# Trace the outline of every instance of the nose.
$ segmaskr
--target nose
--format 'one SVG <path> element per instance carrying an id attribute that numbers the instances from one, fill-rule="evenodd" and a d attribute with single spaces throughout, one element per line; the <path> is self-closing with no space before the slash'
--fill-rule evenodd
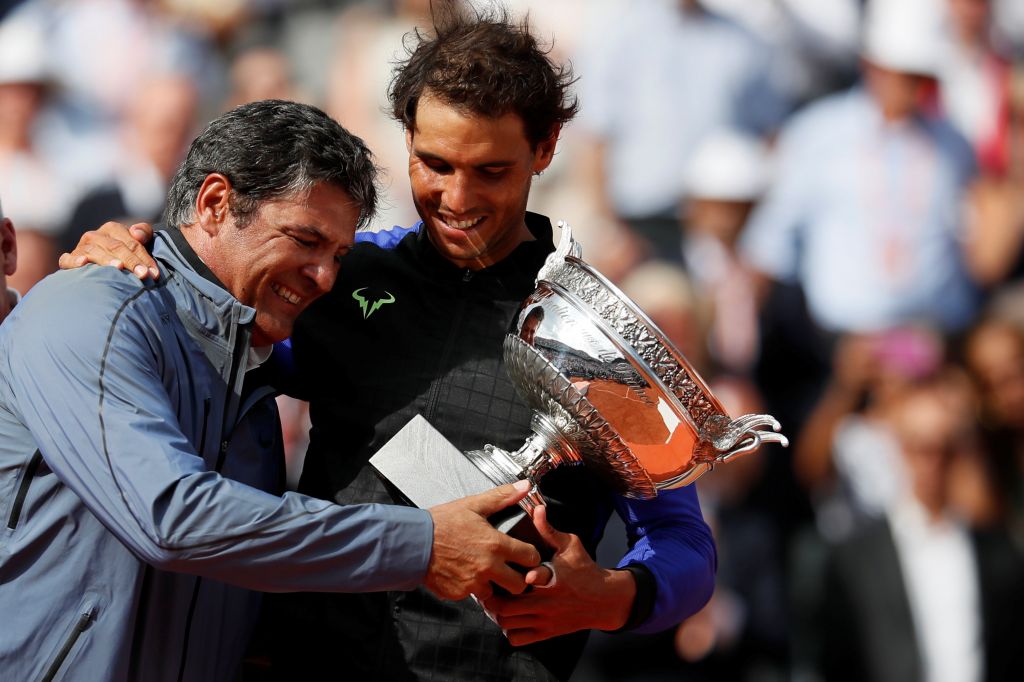
<path id="1" fill-rule="evenodd" d="M 304 269 L 304 274 L 315 283 L 318 295 L 326 294 L 332 288 L 338 273 L 338 265 L 335 259 L 332 257 L 312 263 L 307 264 Z"/>
<path id="2" fill-rule="evenodd" d="M 474 208 L 474 191 L 471 178 L 465 173 L 457 171 L 451 174 L 446 180 L 443 197 L 443 206 L 456 215 L 462 215 Z"/>

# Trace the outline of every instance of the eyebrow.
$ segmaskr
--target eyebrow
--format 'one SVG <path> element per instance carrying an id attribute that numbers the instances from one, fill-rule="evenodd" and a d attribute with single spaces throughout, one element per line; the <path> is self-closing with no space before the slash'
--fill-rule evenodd
<path id="1" fill-rule="evenodd" d="M 294 232 L 300 232 L 312 237 L 314 237 L 322 241 L 326 241 L 326 236 L 316 227 L 311 225 L 302 224 L 298 225 L 287 225 L 284 229 Z"/>
<path id="2" fill-rule="evenodd" d="M 318 241 L 322 244 L 329 243 L 329 238 L 318 228 L 314 226 L 305 224 L 288 225 L 281 229 L 292 234 L 298 233 L 302 233 L 302 235 L 310 237 Z M 354 246 L 353 242 L 340 243 L 338 250 L 346 253 Z"/>
<path id="3" fill-rule="evenodd" d="M 474 168 L 504 168 L 514 166 L 516 162 L 512 160 L 496 159 L 495 160 L 473 165 Z M 450 165 L 450 163 L 445 157 L 429 152 L 421 150 L 414 150 L 415 155 L 422 159 L 436 161 Z"/>

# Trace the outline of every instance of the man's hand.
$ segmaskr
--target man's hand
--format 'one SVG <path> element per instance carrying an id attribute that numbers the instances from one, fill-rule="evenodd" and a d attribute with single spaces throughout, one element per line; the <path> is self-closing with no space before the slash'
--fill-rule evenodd
<path id="1" fill-rule="evenodd" d="M 153 238 L 153 227 L 146 223 L 136 223 L 129 227 L 116 222 L 107 222 L 97 230 L 84 233 L 73 252 L 62 254 L 59 259 L 60 269 L 73 269 L 91 263 L 130 270 L 141 279 L 151 277 L 155 280 L 160 274 L 155 262 L 143 246 Z"/>
<path id="2" fill-rule="evenodd" d="M 526 583 L 537 588 L 527 593 L 512 597 L 493 596 L 481 600 L 485 608 L 503 630 L 511 643 L 519 646 L 584 629 L 616 630 L 627 622 L 636 592 L 635 580 L 630 572 L 600 568 L 589 556 L 577 536 L 560 532 L 550 526 L 546 517 L 546 507 L 537 507 L 533 517 L 534 524 L 542 538 L 557 551 L 550 564 L 554 567 L 554 576 L 544 564 L 530 570 L 525 577 Z"/>
<path id="3" fill-rule="evenodd" d="M 514 594 L 520 594 L 526 587 L 524 576 L 508 563 L 516 564 L 524 568 L 536 567 L 540 560 L 539 552 L 531 545 L 512 538 L 494 529 L 487 520 L 488 516 L 522 500 L 530 488 L 528 481 L 520 481 L 479 494 L 430 508 L 434 523 L 434 537 L 432 553 L 423 585 L 441 599 L 460 600 L 473 594 L 481 598 L 490 597 L 495 584 Z"/>

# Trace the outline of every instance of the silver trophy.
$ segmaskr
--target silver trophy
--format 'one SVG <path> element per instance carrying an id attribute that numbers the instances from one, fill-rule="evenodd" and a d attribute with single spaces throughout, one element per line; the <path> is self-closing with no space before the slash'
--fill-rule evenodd
<path id="1" fill-rule="evenodd" d="M 537 278 L 537 289 L 522 303 L 504 343 L 505 364 L 514 384 L 533 409 L 532 433 L 520 449 L 510 452 L 491 445 L 463 455 L 476 466 L 462 475 L 496 486 L 527 478 L 533 485 L 530 495 L 519 504 L 528 511 L 544 501 L 537 487 L 540 478 L 556 467 L 584 463 L 598 471 L 614 491 L 630 498 L 655 498 L 659 491 L 688 485 L 718 464 L 757 450 L 765 442 L 788 443 L 777 420 L 769 415 L 746 415 L 733 420 L 685 358 L 646 315 L 628 297 L 585 262 L 567 224 L 559 223 L 562 233 L 558 248 L 548 257 Z M 371 462 L 401 488 L 384 466 L 408 456 L 408 446 L 430 440 L 421 432 L 409 432 L 399 448 L 377 454 Z M 422 475 L 409 476 L 409 485 L 437 491 L 436 478 L 447 479 L 461 466 L 462 453 L 447 454 L 448 460 L 426 486 Z M 452 498 L 482 489 L 479 482 L 469 489 L 462 483 L 446 497 Z"/>

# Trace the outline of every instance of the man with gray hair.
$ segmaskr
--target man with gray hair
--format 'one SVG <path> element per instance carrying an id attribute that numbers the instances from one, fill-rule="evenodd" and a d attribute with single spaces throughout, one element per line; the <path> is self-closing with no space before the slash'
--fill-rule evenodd
<path id="1" fill-rule="evenodd" d="M 168 193 L 168 228 L 157 233 L 152 252 L 160 278 L 147 282 L 113 268 L 93 267 L 56 273 L 37 284 L 0 329 L 0 611 L 5 619 L 0 641 L 5 679 L 169 680 L 234 680 L 259 604 L 253 591 L 364 591 L 426 588 L 443 599 L 461 599 L 494 583 L 518 594 L 525 589 L 523 576 L 507 564 L 538 565 L 538 550 L 492 529 L 485 517 L 523 498 L 527 485 L 507 486 L 427 510 L 379 505 L 338 505 L 294 493 L 284 493 L 280 433 L 272 390 L 261 380 L 259 367 L 275 343 L 289 337 L 297 315 L 334 284 L 340 257 L 352 247 L 356 227 L 370 218 L 376 203 L 375 167 L 365 145 L 316 108 L 273 99 L 240 107 L 214 120 L 194 142 Z"/>
<path id="2" fill-rule="evenodd" d="M 2 205 L 0 205 L 0 324 L 5 319 L 19 299 L 18 291 L 7 288 L 6 277 L 14 273 L 17 265 L 17 251 L 14 227 L 10 219 L 4 216 Z"/>

